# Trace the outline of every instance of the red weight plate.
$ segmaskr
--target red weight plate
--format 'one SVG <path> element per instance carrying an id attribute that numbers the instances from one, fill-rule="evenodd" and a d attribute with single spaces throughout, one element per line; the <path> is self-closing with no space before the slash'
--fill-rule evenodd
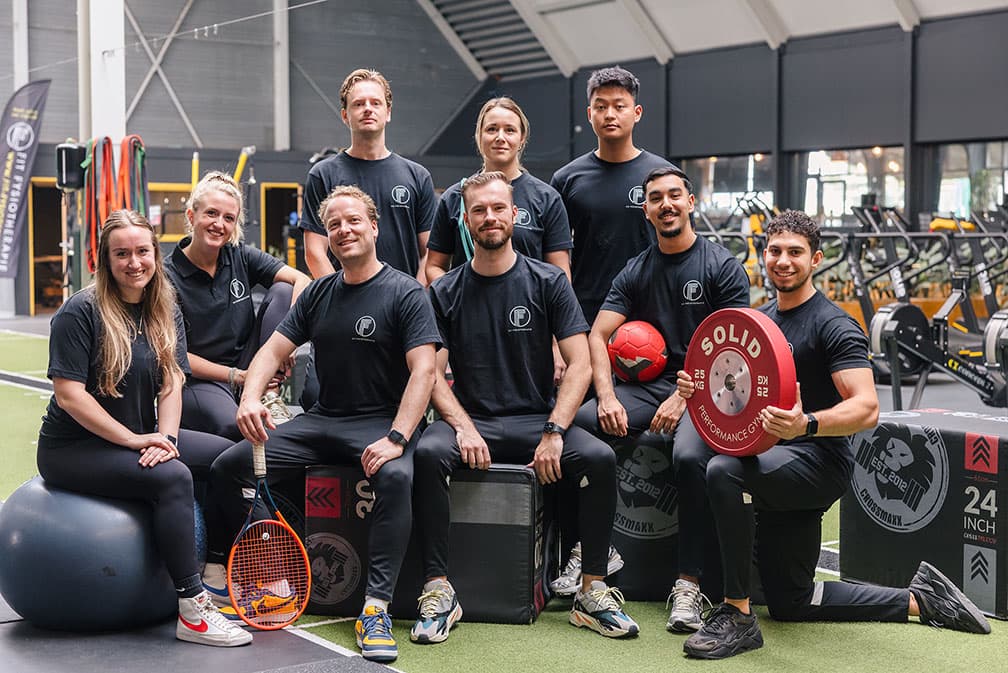
<path id="1" fill-rule="evenodd" d="M 737 456 L 757 455 L 779 442 L 779 438 L 764 431 L 758 413 L 768 405 L 790 409 L 796 401 L 796 376 L 793 358 L 788 342 L 778 326 L 765 314 L 750 308 L 728 308 L 715 311 L 699 325 L 690 342 L 686 355 L 684 369 L 692 377 L 696 387 L 695 393 L 687 402 L 687 408 L 696 430 L 709 446 L 720 453 Z"/>

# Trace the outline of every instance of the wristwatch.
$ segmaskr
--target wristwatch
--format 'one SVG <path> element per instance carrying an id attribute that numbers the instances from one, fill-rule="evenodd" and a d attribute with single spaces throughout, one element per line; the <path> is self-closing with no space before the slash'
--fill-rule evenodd
<path id="1" fill-rule="evenodd" d="M 166 434 L 165 437 L 171 444 L 177 448 L 178 444 L 178 440 L 177 437 L 172 435 Z"/>
<path id="2" fill-rule="evenodd" d="M 405 447 L 408 443 L 407 438 L 401 433 L 395 429 L 391 429 L 387 435 L 387 437 L 391 442 L 399 445 Z"/>
<path id="3" fill-rule="evenodd" d="M 547 421 L 543 428 L 543 434 L 556 434 L 563 435 L 567 429 L 560 425 L 551 421 Z"/>
<path id="4" fill-rule="evenodd" d="M 815 416 L 811 413 L 806 413 L 807 424 L 804 436 L 807 437 L 812 437 L 816 436 L 818 429 L 818 421 Z"/>

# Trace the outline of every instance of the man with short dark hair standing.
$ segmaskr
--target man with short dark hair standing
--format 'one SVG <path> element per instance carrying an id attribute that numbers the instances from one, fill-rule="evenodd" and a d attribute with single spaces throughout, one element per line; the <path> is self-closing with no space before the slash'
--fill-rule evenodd
<path id="1" fill-rule="evenodd" d="M 550 183 L 560 194 L 564 202 L 574 237 L 572 264 L 572 284 L 587 320 L 593 321 L 609 289 L 612 280 L 628 260 L 654 242 L 654 235 L 639 211 L 643 203 L 642 180 L 653 168 L 670 165 L 669 161 L 634 146 L 633 132 L 644 111 L 637 101 L 640 81 L 630 72 L 617 66 L 592 72 L 587 84 L 588 118 L 597 137 L 598 147 L 557 170 Z"/>

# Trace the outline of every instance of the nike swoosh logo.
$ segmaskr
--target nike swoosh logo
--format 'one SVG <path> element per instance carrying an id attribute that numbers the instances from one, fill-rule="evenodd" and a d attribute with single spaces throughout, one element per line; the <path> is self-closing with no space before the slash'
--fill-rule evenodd
<path id="1" fill-rule="evenodd" d="M 295 594 L 283 600 L 283 602 L 269 606 L 265 606 L 266 600 L 264 599 L 256 604 L 258 602 L 253 602 L 253 606 L 259 614 L 266 614 L 284 611 L 286 609 L 297 604 L 297 595 Z"/>
<path id="2" fill-rule="evenodd" d="M 201 633 L 205 633 L 208 629 L 208 623 L 204 620 L 201 619 L 198 624 L 194 624 L 189 622 L 183 617 L 179 614 L 179 618 L 183 625 L 192 630 Z"/>

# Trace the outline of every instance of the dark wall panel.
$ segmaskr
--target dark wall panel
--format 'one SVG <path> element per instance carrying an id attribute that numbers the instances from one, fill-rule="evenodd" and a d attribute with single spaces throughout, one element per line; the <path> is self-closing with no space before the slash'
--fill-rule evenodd
<path id="1" fill-rule="evenodd" d="M 1008 61 L 1008 11 L 990 14 L 922 23 L 917 42 L 917 69 L 915 81 L 916 133 L 915 142 L 930 142 L 1008 137 Z"/>
<path id="2" fill-rule="evenodd" d="M 670 63 L 668 125 L 670 155 L 679 157 L 766 152 L 774 146 L 775 135 L 774 60 L 777 54 L 766 45 L 758 45 L 678 56 Z"/>
<path id="3" fill-rule="evenodd" d="M 636 146 L 660 155 L 666 155 L 666 86 L 665 67 L 652 59 L 623 63 L 619 64 L 636 75 L 640 81 L 640 90 L 637 101 L 643 107 L 643 115 L 634 132 L 634 141 Z M 575 126 L 574 145 L 574 157 L 597 148 L 597 139 L 593 132 L 587 116 L 588 103 L 586 89 L 588 79 L 594 70 L 616 64 L 603 64 L 598 66 L 584 68 L 574 73 L 572 94 L 573 118 Z M 579 125 L 581 130 L 577 131 Z"/>
<path id="4" fill-rule="evenodd" d="M 783 149 L 789 151 L 902 144 L 906 133 L 908 84 L 905 60 L 905 41 L 911 38 L 898 27 L 893 27 L 831 36 L 791 40 L 784 48 L 781 66 L 781 120 Z"/>
<path id="5" fill-rule="evenodd" d="M 454 114 L 477 81 L 416 2 L 373 3 L 368 0 L 342 0 L 304 8 L 290 13 L 291 53 L 291 137 L 293 147 L 313 151 L 322 146 L 345 146 L 349 144 L 349 134 L 338 114 L 329 108 L 310 83 L 317 85 L 338 109 L 340 85 L 347 74 L 358 67 L 378 68 L 389 80 L 393 91 L 393 115 L 387 131 L 388 147 L 401 154 L 410 155 L 419 152 Z"/>

